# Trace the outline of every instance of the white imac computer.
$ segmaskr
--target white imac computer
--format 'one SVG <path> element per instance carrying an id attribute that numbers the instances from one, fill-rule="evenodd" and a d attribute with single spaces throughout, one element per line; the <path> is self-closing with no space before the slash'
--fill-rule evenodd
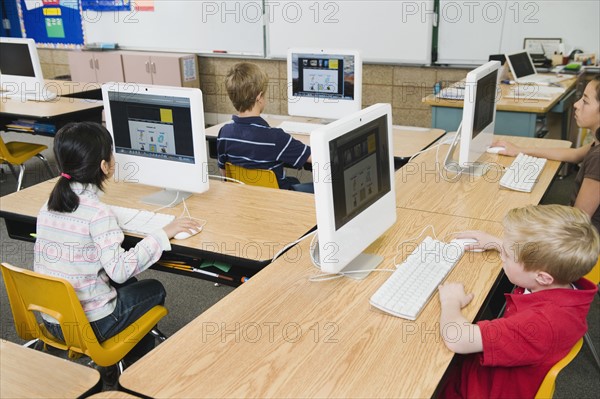
<path id="1" fill-rule="evenodd" d="M 117 166 L 116 178 L 121 181 L 139 183 L 164 189 L 142 199 L 142 202 L 163 206 L 174 206 L 193 193 L 201 193 L 209 189 L 202 95 L 200 89 L 119 83 L 107 83 L 102 86 L 102 90 L 107 128 L 113 136 L 115 159 Z"/>
<path id="2" fill-rule="evenodd" d="M 321 118 L 333 120 L 341 118 L 361 109 L 362 91 L 362 61 L 358 51 L 348 50 L 299 49 L 289 49 L 287 56 L 288 111 L 289 115 Z"/>
<path id="3" fill-rule="evenodd" d="M 36 45 L 34 39 L 0 37 L 0 96 L 5 97 L 25 100 L 48 101 L 56 98 L 56 93 L 50 91 L 46 89 Z"/>
<path id="4" fill-rule="evenodd" d="M 382 257 L 362 253 L 365 249 L 395 223 L 396 217 L 391 108 L 390 104 L 376 104 L 320 128 L 311 135 L 311 143 L 317 224 L 317 242 L 313 250 L 313 259 L 317 259 L 321 270 L 328 273 L 354 272 L 364 270 L 364 273 L 346 274 L 354 278 L 363 278 L 382 261 Z"/>
<path id="5" fill-rule="evenodd" d="M 468 73 L 466 77 L 462 121 L 458 129 L 453 142 L 450 146 L 445 161 L 445 169 L 477 176 L 485 173 L 485 164 L 477 162 L 491 144 L 493 140 L 496 112 L 496 103 L 499 96 L 498 84 L 500 61 L 491 61 Z M 460 139 L 460 146 L 458 164 L 453 158 L 455 150 Z"/>

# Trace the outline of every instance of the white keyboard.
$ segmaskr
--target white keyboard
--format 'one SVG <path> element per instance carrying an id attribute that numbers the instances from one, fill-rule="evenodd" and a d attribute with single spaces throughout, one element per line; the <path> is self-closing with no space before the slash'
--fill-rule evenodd
<path id="1" fill-rule="evenodd" d="M 500 180 L 500 186 L 513 190 L 525 192 L 531 192 L 537 180 L 545 165 L 547 160 L 543 158 L 539 158 L 519 153 Z"/>
<path id="2" fill-rule="evenodd" d="M 438 287 L 462 256 L 464 252 L 463 247 L 455 243 L 445 243 L 427 236 L 419 245 L 397 268 L 372 296 L 370 300 L 371 305 L 395 316 L 411 320 L 415 320 Z"/>
<path id="3" fill-rule="evenodd" d="M 317 129 L 323 125 L 320 124 L 303 122 L 289 121 L 284 121 L 277 127 L 282 129 L 286 132 L 290 134 L 310 135 L 311 132 Z"/>
<path id="4" fill-rule="evenodd" d="M 124 232 L 145 235 L 162 228 L 175 219 L 175 216 L 166 214 L 131 208 L 116 206 L 110 206 L 110 208 L 117 219 L 118 224 Z"/>

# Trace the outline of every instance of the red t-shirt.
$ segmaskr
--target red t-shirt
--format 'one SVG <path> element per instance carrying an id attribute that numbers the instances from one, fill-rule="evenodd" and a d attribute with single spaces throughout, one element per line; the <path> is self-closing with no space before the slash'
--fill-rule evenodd
<path id="1" fill-rule="evenodd" d="M 587 330 L 587 313 L 598 288 L 588 280 L 580 279 L 575 284 L 578 290 L 560 289 L 545 290 L 523 295 L 523 288 L 516 288 L 512 294 L 505 294 L 507 303 L 503 318 L 481 321 L 477 323 L 481 330 L 483 345 L 483 352 L 464 356 L 461 368 L 451 373 L 440 397 L 449 398 L 533 398 L 550 368 L 567 354 Z"/>

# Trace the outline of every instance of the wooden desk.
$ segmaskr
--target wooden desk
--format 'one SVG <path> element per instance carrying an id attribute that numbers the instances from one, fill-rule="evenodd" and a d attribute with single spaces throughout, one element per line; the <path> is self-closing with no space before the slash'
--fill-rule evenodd
<path id="1" fill-rule="evenodd" d="M 393 154 L 395 158 L 407 159 L 418 152 L 428 147 L 441 137 L 446 132 L 441 129 L 433 129 L 417 127 L 399 126 L 393 126 L 393 139 L 394 145 Z M 285 116 L 273 115 L 263 115 L 263 118 L 268 122 L 270 126 L 279 126 L 284 120 L 291 120 L 303 122 L 321 123 L 319 118 L 309 118 Z M 226 122 L 207 128 L 205 132 L 207 139 L 214 142 L 218 136 L 219 131 L 222 126 L 231 122 Z M 310 135 L 303 135 L 293 134 L 292 136 L 305 144 L 310 145 Z M 210 154 L 216 156 L 216 150 L 213 149 L 214 154 Z"/>
<path id="2" fill-rule="evenodd" d="M 32 398 L 36 397 L 57 398 L 72 398 L 86 396 L 101 389 L 100 375 L 97 370 L 45 353 L 21 346 L 5 340 L 0 340 L 0 398 Z"/>
<path id="3" fill-rule="evenodd" d="M 576 77 L 559 83 L 566 89 L 564 93 L 556 95 L 549 100 L 543 100 L 528 98 L 507 98 L 506 96 L 511 89 L 510 85 L 500 85 L 502 97 L 498 100 L 495 127 L 495 131 L 502 134 L 519 136 L 536 137 L 536 121 L 538 115 L 545 115 L 550 112 L 561 113 L 566 111 L 567 115 L 563 115 L 562 138 L 567 139 L 569 113 L 575 100 L 575 91 Z M 450 131 L 456 131 L 462 119 L 463 100 L 441 99 L 432 94 L 421 100 L 432 107 L 432 127 Z"/>
<path id="4" fill-rule="evenodd" d="M 54 124 L 57 130 L 67 123 L 78 121 L 89 121 L 101 123 L 102 119 L 103 105 L 102 101 L 63 97 L 59 97 L 53 100 L 45 102 L 31 101 L 21 101 L 17 99 L 0 99 L 0 128 L 4 128 L 5 125 L 12 122 L 17 119 L 28 119 L 37 121 L 43 123 Z"/>
<path id="5" fill-rule="evenodd" d="M 443 169 L 443 164 L 449 145 L 441 145 L 436 161 L 436 151 L 430 151 L 419 156 L 396 172 L 396 200 L 399 207 L 488 220 L 501 221 L 508 210 L 517 207 L 539 203 L 560 167 L 560 162 L 548 160 L 532 192 L 526 193 L 500 188 L 499 181 L 503 174 L 501 166 L 509 166 L 515 158 L 494 154 L 484 154 L 480 161 L 490 164 L 490 169 L 483 177 L 475 177 L 463 174 L 457 178 L 455 172 L 448 172 Z M 506 139 L 519 145 L 546 147 L 570 147 L 570 142 L 558 140 L 495 136 L 495 139 Z"/>
<path id="6" fill-rule="evenodd" d="M 303 254 L 296 263 L 281 259 L 265 268 L 252 279 L 202 314 L 124 372 L 119 381 L 124 388 L 150 397 L 239 398 L 329 398 L 420 398 L 431 397 L 453 356 L 443 343 L 439 334 L 440 307 L 437 295 L 433 297 L 416 321 L 409 321 L 380 312 L 369 305 L 369 298 L 389 276 L 388 272 L 372 273 L 362 282 L 346 278 L 322 282 L 308 282 L 308 278 L 319 273 L 310 261 L 308 240 L 298 245 Z M 415 237 L 429 224 L 434 226 L 439 238 L 456 231 L 477 228 L 500 234 L 502 226 L 498 223 L 403 209 L 397 209 L 398 223 L 368 249 L 386 257 L 380 268 L 390 268 L 399 243 Z M 451 273 L 448 281 L 464 281 L 467 292 L 475 292 L 475 300 L 462 311 L 469 320 L 473 320 L 501 270 L 499 255 L 494 254 L 468 252 Z"/>
<path id="7" fill-rule="evenodd" d="M 313 195 L 304 193 L 216 181 L 210 181 L 210 188 L 206 193 L 193 195 L 186 203 L 191 215 L 208 221 L 202 232 L 186 240 L 171 240 L 172 251 L 164 253 L 165 258 L 175 254 L 189 257 L 222 261 L 237 266 L 230 273 L 235 279 L 235 284 L 219 279 L 185 271 L 174 271 L 180 273 L 232 285 L 239 285 L 241 276 L 250 277 L 270 262 L 274 255 L 287 244 L 301 237 L 316 225 L 316 218 Z M 10 238 L 34 241 L 30 234 L 35 232 L 35 221 L 40 208 L 47 199 L 57 179 L 56 178 L 3 197 L 0 201 L 0 216 L 5 218 Z M 108 182 L 102 201 L 108 204 L 152 210 L 158 207 L 141 203 L 138 199 L 158 189 L 134 183 L 122 183 Z M 160 213 L 169 213 L 179 217 L 184 212 L 181 204 L 173 208 L 161 209 Z M 129 237 L 129 245 L 137 242 L 139 237 Z"/>
<path id="8" fill-rule="evenodd" d="M 67 97 L 102 100 L 101 89 L 101 83 L 89 82 L 80 82 L 46 79 L 45 81 L 47 89 L 62 97 Z"/>

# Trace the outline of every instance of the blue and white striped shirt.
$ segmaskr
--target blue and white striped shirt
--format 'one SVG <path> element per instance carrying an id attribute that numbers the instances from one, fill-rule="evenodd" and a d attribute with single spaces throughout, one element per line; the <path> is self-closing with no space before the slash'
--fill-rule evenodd
<path id="1" fill-rule="evenodd" d="M 297 140 L 281 129 L 269 126 L 267 122 L 261 117 L 241 117 L 233 115 L 233 123 L 224 125 L 220 131 L 217 139 L 218 167 L 224 170 L 226 161 L 249 169 L 272 169 L 278 178 L 279 187 L 283 189 L 290 189 L 290 184 L 285 178 L 284 165 L 299 169 L 305 164 L 311 153 L 310 147 Z"/>

